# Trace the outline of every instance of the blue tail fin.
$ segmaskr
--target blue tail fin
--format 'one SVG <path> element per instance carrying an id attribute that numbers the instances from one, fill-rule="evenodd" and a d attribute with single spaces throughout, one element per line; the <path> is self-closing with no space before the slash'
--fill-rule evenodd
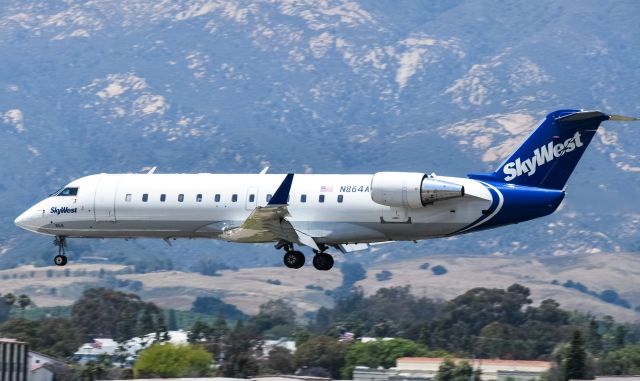
<path id="1" fill-rule="evenodd" d="M 470 178 L 528 186 L 555 189 L 563 189 L 577 164 L 596 132 L 601 122 L 610 119 L 608 115 L 598 111 L 560 110 L 548 114 L 543 122 L 518 148 L 496 171 L 490 174 L 469 174 Z"/>

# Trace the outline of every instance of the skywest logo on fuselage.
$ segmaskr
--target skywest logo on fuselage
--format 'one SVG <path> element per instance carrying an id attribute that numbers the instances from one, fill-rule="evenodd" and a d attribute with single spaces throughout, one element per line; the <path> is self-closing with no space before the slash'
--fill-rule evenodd
<path id="1" fill-rule="evenodd" d="M 60 208 L 56 207 L 51 207 L 50 212 L 52 214 L 61 215 L 59 214 L 77 213 L 77 208 L 61 207 Z"/>
<path id="2" fill-rule="evenodd" d="M 523 161 L 519 158 L 512 162 L 507 163 L 503 168 L 504 175 L 508 175 L 503 179 L 506 181 L 510 181 L 523 174 L 526 173 L 531 176 L 536 172 L 537 168 L 555 159 L 575 150 L 575 149 L 583 146 L 580 133 L 576 132 L 574 136 L 565 140 L 564 143 L 558 144 L 551 142 L 544 146 L 535 149 L 532 157 Z"/>

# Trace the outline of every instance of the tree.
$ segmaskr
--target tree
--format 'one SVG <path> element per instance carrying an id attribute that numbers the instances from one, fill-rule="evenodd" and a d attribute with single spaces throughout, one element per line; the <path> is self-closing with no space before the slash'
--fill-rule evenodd
<path id="1" fill-rule="evenodd" d="M 85 289 L 82 297 L 72 306 L 72 321 L 86 341 L 98 336 L 110 337 L 117 341 L 122 341 L 133 337 L 166 330 L 162 314 L 158 307 L 153 304 L 142 301 L 138 295 L 124 293 L 104 288 Z"/>
<path id="2" fill-rule="evenodd" d="M 601 363 L 601 373 L 604 375 L 631 375 L 640 374 L 640 345 L 631 345 L 609 352 L 604 358 Z"/>
<path id="3" fill-rule="evenodd" d="M 594 318 L 592 318 L 589 323 L 588 329 L 587 340 L 587 348 L 591 353 L 595 354 L 599 354 L 602 349 L 602 336 L 599 332 L 599 326 L 598 321 Z"/>
<path id="4" fill-rule="evenodd" d="M 9 320 L 0 326 L 0 337 L 5 336 L 15 338 L 29 343 L 31 349 L 47 354 L 58 357 L 70 357 L 78 348 L 82 342 L 79 335 L 70 320 L 59 318 L 45 318 L 37 321 L 33 321 L 20 318 Z"/>
<path id="5" fill-rule="evenodd" d="M 209 315 L 221 315 L 228 319 L 235 320 L 246 318 L 246 315 L 235 306 L 224 302 L 219 298 L 212 296 L 197 296 L 192 305 L 191 311 Z"/>
<path id="6" fill-rule="evenodd" d="M 32 304 L 32 302 L 30 298 L 26 294 L 22 294 L 17 298 L 17 302 L 20 307 L 22 311 L 22 317 L 24 317 L 24 312 L 26 308 L 27 307 Z"/>
<path id="7" fill-rule="evenodd" d="M 280 374 L 292 374 L 295 370 L 295 363 L 294 358 L 292 354 L 288 349 L 279 347 L 274 347 L 268 354 L 268 358 L 264 364 L 266 372 L 272 372 Z"/>
<path id="8" fill-rule="evenodd" d="M 468 381 L 471 379 L 480 379 L 480 372 L 475 372 L 471 366 L 467 361 L 462 361 L 457 364 L 450 358 L 446 358 L 440 366 L 435 376 L 435 381 Z"/>
<path id="9" fill-rule="evenodd" d="M 247 378 L 252 377 L 258 374 L 259 370 L 258 364 L 255 358 L 255 351 L 261 347 L 261 340 L 260 333 L 252 326 L 245 326 L 241 319 L 236 324 L 235 328 L 229 333 L 225 340 L 224 361 L 221 367 L 222 373 L 224 377 Z"/>
<path id="10" fill-rule="evenodd" d="M 283 326 L 289 326 L 292 331 L 295 324 L 295 312 L 289 303 L 282 299 L 272 300 L 259 306 L 259 313 L 250 319 L 250 323 L 260 332 L 264 332 L 276 326 L 282 325 Z"/>
<path id="11" fill-rule="evenodd" d="M 197 320 L 193 325 L 188 334 L 188 341 L 191 343 L 195 343 L 209 340 L 211 333 L 211 328 L 205 323 L 199 320 Z"/>
<path id="12" fill-rule="evenodd" d="M 365 343 L 361 342 L 357 342 L 351 345 L 347 350 L 345 358 L 345 364 L 341 371 L 342 379 L 352 379 L 353 369 L 357 366 L 366 366 L 372 368 L 382 367 L 389 368 L 395 365 L 397 358 L 404 357 L 411 357 L 428 356 L 427 348 L 410 340 L 402 339 L 395 339 L 391 340 L 377 340 Z"/>
<path id="13" fill-rule="evenodd" d="M 567 353 L 565 361 L 565 368 L 564 377 L 565 381 L 568 381 L 572 379 L 584 379 L 586 375 L 586 353 L 581 332 L 577 330 L 573 333 L 573 337 L 567 350 Z"/>
<path id="14" fill-rule="evenodd" d="M 168 329 L 172 331 L 178 330 L 178 325 L 177 320 L 176 313 L 174 309 L 170 309 L 168 315 Z"/>
<path id="15" fill-rule="evenodd" d="M 139 357 L 134 366 L 134 374 L 136 378 L 151 378 L 203 377 L 211 374 L 211 367 L 213 363 L 212 355 L 205 350 L 196 346 L 186 345 L 175 345 L 167 343 L 155 344 L 141 352 Z"/>
<path id="16" fill-rule="evenodd" d="M 15 302 L 16 299 L 14 295 L 10 293 L 4 295 L 4 298 L 0 293 L 0 323 L 4 322 L 5 321 L 9 318 L 11 308 Z"/>
<path id="17" fill-rule="evenodd" d="M 316 367 L 326 369 L 334 379 L 338 379 L 340 375 L 340 369 L 344 366 L 346 350 L 346 345 L 340 342 L 335 338 L 327 336 L 317 336 L 311 338 L 297 348 L 294 356 L 297 368 L 301 368 L 305 367 L 312 368 Z"/>

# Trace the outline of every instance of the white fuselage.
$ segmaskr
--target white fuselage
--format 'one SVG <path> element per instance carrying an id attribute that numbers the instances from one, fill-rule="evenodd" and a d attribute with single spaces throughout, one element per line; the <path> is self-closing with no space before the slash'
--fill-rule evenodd
<path id="1" fill-rule="evenodd" d="M 54 195 L 39 202 L 16 219 L 16 224 L 33 232 L 66 237 L 152 237 L 163 238 L 196 237 L 232 240 L 223 232 L 239 227 L 256 208 L 265 206 L 283 180 L 283 174 L 204 174 L 100 174 L 83 177 L 68 184 L 67 188 L 77 188 L 77 193 L 72 195 Z M 464 197 L 436 202 L 421 208 L 407 208 L 383 206 L 372 201 L 370 194 L 372 175 L 334 175 L 296 174 L 289 195 L 287 219 L 294 229 L 314 238 L 318 244 L 340 244 L 369 243 L 396 240 L 416 240 L 450 235 L 468 227 L 488 209 L 492 202 L 492 197 L 488 189 L 478 181 L 464 178 L 440 177 L 435 178 L 464 186 Z"/>

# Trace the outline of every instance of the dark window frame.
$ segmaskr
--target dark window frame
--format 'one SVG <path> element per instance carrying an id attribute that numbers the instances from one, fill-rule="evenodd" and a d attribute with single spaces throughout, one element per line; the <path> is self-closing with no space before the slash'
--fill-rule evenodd
<path id="1" fill-rule="evenodd" d="M 300 202 L 302 203 L 306 203 L 307 201 L 307 196 L 306 194 L 302 194 L 300 197 Z"/>
<path id="2" fill-rule="evenodd" d="M 160 202 L 165 202 L 166 200 L 166 194 L 161 194 L 160 197 Z"/>
<path id="3" fill-rule="evenodd" d="M 218 201 L 219 203 L 221 199 L 221 195 L 219 194 L 215 194 L 214 198 L 214 202 L 218 203 Z"/>
<path id="4" fill-rule="evenodd" d="M 179 194 L 178 197 L 178 202 L 184 202 L 184 194 Z"/>
<path id="5" fill-rule="evenodd" d="M 337 198 L 337 202 L 339 203 L 343 203 L 344 197 L 344 195 L 340 194 L 339 194 Z"/>
<path id="6" fill-rule="evenodd" d="M 232 194 L 231 201 L 231 202 L 236 203 L 238 200 L 238 196 L 237 194 Z"/>
<path id="7" fill-rule="evenodd" d="M 142 195 L 142 202 L 148 202 L 149 197 L 150 196 L 146 193 Z"/>
<path id="8" fill-rule="evenodd" d="M 320 203 L 324 203 L 325 201 L 325 195 L 323 194 L 321 195 L 319 195 L 318 202 Z"/>
<path id="9" fill-rule="evenodd" d="M 196 202 L 202 202 L 203 196 L 202 194 L 197 194 L 196 197 Z"/>

